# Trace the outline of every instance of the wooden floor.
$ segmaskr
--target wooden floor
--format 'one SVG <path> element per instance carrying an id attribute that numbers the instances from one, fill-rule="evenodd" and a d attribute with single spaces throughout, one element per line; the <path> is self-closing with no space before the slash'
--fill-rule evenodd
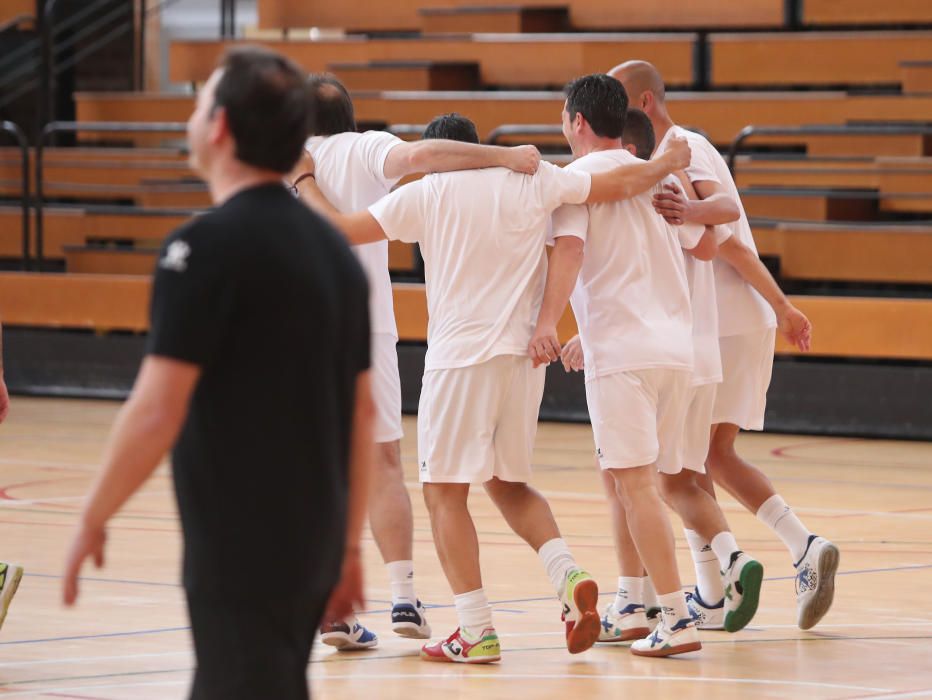
<path id="1" fill-rule="evenodd" d="M 348 655 L 317 647 L 310 668 L 316 696 L 330 698 L 656 698 L 932 698 L 932 506 L 932 444 L 763 435 L 742 436 L 741 452 L 767 470 L 783 494 L 811 527 L 840 545 L 842 557 L 835 607 L 813 633 L 796 629 L 792 572 L 787 552 L 757 521 L 728 500 L 724 505 L 740 543 L 764 562 L 767 576 L 758 618 L 742 634 L 703 633 L 703 652 L 672 660 L 637 659 L 620 647 L 598 647 L 576 658 L 566 654 L 562 642 L 558 607 L 536 555 L 514 537 L 480 492 L 472 501 L 483 548 L 485 581 L 503 646 L 503 661 L 494 667 L 453 667 L 419 662 L 417 643 L 391 636 L 386 610 L 390 598 L 386 577 L 370 539 L 367 545 L 369 611 L 360 617 L 383 638 L 378 650 Z M 111 527 L 106 569 L 87 572 L 79 608 L 65 611 L 58 602 L 63 553 L 116 409 L 115 403 L 18 399 L 0 437 L 0 558 L 23 563 L 28 570 L 0 637 L 0 698 L 169 699 L 185 697 L 193 663 L 179 577 L 179 534 L 168 472 L 163 467 Z M 565 536 L 582 564 L 596 574 L 610 601 L 616 574 L 606 512 L 591 459 L 592 446 L 588 425 L 543 425 L 538 438 L 536 485 L 548 495 Z M 407 420 L 404 453 L 415 504 L 417 581 L 420 595 L 434 607 L 429 616 L 438 637 L 455 626 L 450 594 L 433 551 L 425 512 L 414 482 L 414 422 Z M 679 559 L 685 582 L 693 580 L 683 537 L 679 537 Z M 243 552 L 253 576 L 262 574 L 262 552 Z"/>

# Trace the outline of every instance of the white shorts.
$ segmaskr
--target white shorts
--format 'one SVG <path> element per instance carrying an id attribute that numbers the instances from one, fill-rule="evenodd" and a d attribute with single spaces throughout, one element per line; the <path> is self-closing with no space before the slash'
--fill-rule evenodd
<path id="1" fill-rule="evenodd" d="M 685 422 L 683 446 L 683 467 L 698 473 L 705 473 L 705 463 L 708 453 L 710 441 L 710 431 L 718 383 L 710 383 L 691 387 L 690 392 L 690 399 Z"/>
<path id="2" fill-rule="evenodd" d="M 526 356 L 500 355 L 480 364 L 462 368 L 425 371 L 419 404 L 418 429 L 419 476 L 421 482 L 481 484 L 495 477 L 505 481 L 526 483 L 530 479 L 532 456 L 545 380 L 545 367 L 533 368 L 531 360 Z"/>
<path id="3" fill-rule="evenodd" d="M 386 443 L 399 440 L 403 437 L 401 402 L 401 389 L 397 350 L 397 338 L 386 332 L 371 335 L 371 384 L 375 410 L 374 435 L 376 443 Z"/>
<path id="4" fill-rule="evenodd" d="M 586 383 L 587 401 L 600 465 L 602 469 L 629 468 L 653 464 L 663 473 L 676 474 L 682 470 L 682 447 L 685 418 L 690 396 L 692 373 L 686 370 L 662 369 L 647 369 L 625 372 L 619 372 L 593 379 Z"/>
<path id="5" fill-rule="evenodd" d="M 718 388 L 713 414 L 713 424 L 727 423 L 736 425 L 745 430 L 763 430 L 767 391 L 771 380 L 775 342 L 775 327 L 747 334 L 721 337 L 720 341 L 723 375 L 723 381 Z"/>

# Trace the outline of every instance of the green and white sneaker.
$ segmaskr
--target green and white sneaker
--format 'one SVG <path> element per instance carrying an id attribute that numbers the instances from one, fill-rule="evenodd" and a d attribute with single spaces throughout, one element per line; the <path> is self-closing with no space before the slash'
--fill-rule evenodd
<path id="1" fill-rule="evenodd" d="M 1 629 L 6 616 L 11 602 L 17 590 L 24 572 L 23 568 L 19 566 L 0 562 L 0 627 Z"/>
<path id="2" fill-rule="evenodd" d="M 563 607 L 562 619 L 565 624 L 566 643 L 570 654 L 576 654 L 588 650 L 598 641 L 602 627 L 597 607 L 599 593 L 597 583 L 588 573 L 581 569 L 572 569 L 566 576 L 562 593 L 560 597 Z"/>
<path id="3" fill-rule="evenodd" d="M 722 572 L 725 591 L 724 602 L 724 630 L 733 633 L 745 628 L 757 612 L 764 571 L 762 564 L 740 550 L 732 554 L 730 563 L 726 571 Z"/>

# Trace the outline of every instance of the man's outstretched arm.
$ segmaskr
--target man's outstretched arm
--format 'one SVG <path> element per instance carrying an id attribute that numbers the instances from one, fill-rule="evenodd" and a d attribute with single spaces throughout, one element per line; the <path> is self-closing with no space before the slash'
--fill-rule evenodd
<path id="1" fill-rule="evenodd" d="M 673 138 L 664 154 L 652 160 L 620 166 L 610 171 L 592 175 L 592 183 L 587 204 L 615 201 L 631 198 L 648 190 L 665 177 L 688 166 L 690 161 L 690 149 L 685 139 Z"/>
<path id="2" fill-rule="evenodd" d="M 327 220 L 344 234 L 350 245 L 358 245 L 371 243 L 386 239 L 385 232 L 374 217 L 367 210 L 350 214 L 344 214 L 335 208 L 323 194 L 317 184 L 315 178 L 310 177 L 301 180 L 296 186 L 299 197 L 312 209 Z"/>
<path id="3" fill-rule="evenodd" d="M 520 146 L 512 147 L 490 146 L 440 139 L 427 139 L 413 142 L 404 142 L 391 149 L 385 159 L 383 174 L 390 181 L 409 175 L 420 173 L 456 171 L 492 167 L 504 167 L 517 172 L 533 174 L 537 171 L 541 158 L 538 149 L 533 146 Z"/>

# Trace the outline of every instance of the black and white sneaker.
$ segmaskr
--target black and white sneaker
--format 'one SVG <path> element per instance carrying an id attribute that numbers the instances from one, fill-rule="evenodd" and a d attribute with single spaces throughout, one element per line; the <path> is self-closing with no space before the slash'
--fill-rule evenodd
<path id="1" fill-rule="evenodd" d="M 391 614 L 393 631 L 400 636 L 415 639 L 429 639 L 431 635 L 431 629 L 426 619 L 426 610 L 419 599 L 413 604 L 405 602 L 394 605 Z"/>

